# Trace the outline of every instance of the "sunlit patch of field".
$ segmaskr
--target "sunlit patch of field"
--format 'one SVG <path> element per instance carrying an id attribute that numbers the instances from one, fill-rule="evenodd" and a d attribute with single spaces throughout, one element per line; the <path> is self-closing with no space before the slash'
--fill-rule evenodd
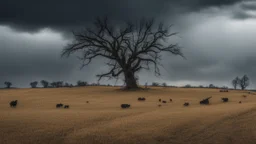
<path id="1" fill-rule="evenodd" d="M 256 95 L 249 94 L 245 91 L 240 91 L 220 92 L 216 89 L 195 89 L 173 88 L 153 88 L 147 91 L 127 92 L 118 91 L 113 87 L 85 87 L 83 88 L 34 89 L 13 89 L 0 91 L 0 144 L 53 144 L 57 143 L 92 144 L 106 144 L 110 143 L 123 144 L 127 143 L 131 144 L 135 143 L 152 144 L 162 143 L 171 144 L 229 144 L 255 144 L 256 140 Z M 199 100 L 211 96 L 210 105 L 204 106 L 199 104 Z M 56 103 L 70 104 L 70 109 L 56 109 Z M 16 108 L 10 108 L 9 101 L 18 99 L 18 104 Z M 120 104 L 125 103 L 131 104 L 131 109 L 121 109 Z M 159 103 L 159 98 L 168 102 L 161 107 L 158 107 Z M 221 97 L 227 97 L 231 100 L 226 104 L 221 101 Z M 137 97 L 145 97 L 147 101 L 143 102 L 137 101 Z M 191 106 L 187 107 L 182 106 L 184 102 L 189 102 Z M 242 95 L 247 95 L 247 98 L 243 98 Z M 169 102 L 170 97 L 174 102 Z M 242 100 L 242 104 L 237 103 Z"/>

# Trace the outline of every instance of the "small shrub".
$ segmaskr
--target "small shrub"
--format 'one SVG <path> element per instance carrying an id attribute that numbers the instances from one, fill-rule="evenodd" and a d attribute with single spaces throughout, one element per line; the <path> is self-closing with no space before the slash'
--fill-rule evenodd
<path id="1" fill-rule="evenodd" d="M 170 99 L 170 102 L 172 102 L 172 99 Z"/>
<path id="2" fill-rule="evenodd" d="M 160 102 L 163 100 L 159 99 L 159 103 Z"/>

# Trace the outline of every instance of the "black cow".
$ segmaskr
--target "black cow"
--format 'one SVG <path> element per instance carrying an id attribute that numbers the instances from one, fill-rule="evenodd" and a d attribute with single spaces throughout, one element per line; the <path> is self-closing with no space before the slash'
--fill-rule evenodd
<path id="1" fill-rule="evenodd" d="M 190 103 L 186 102 L 185 101 L 184 106 L 189 106 L 189 104 Z"/>
<path id="2" fill-rule="evenodd" d="M 63 104 L 61 102 L 60 104 L 56 104 L 56 108 L 64 107 L 63 106 Z"/>
<path id="3" fill-rule="evenodd" d="M 146 100 L 143 96 L 143 98 L 139 97 L 138 100 L 139 101 L 145 101 Z"/>
<path id="4" fill-rule="evenodd" d="M 16 107 L 18 101 L 16 100 L 10 102 L 10 107 Z"/>
<path id="5" fill-rule="evenodd" d="M 130 104 L 121 104 L 121 108 L 129 108 L 130 106 Z"/>
<path id="6" fill-rule="evenodd" d="M 69 108 L 69 105 L 65 105 L 64 108 L 67 109 Z"/>
<path id="7" fill-rule="evenodd" d="M 227 98 L 222 98 L 223 103 L 224 102 L 228 102 L 229 99 Z"/>

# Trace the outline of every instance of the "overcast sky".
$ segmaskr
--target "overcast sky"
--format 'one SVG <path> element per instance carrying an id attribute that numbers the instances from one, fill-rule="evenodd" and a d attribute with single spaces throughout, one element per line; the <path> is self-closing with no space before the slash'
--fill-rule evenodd
<path id="1" fill-rule="evenodd" d="M 28 0 L 12 0 L 4 1 L 0 0 L 0 86 L 3 86 L 4 81 L 11 81 L 15 87 L 29 87 L 29 83 L 36 80 L 39 81 L 43 79 L 50 81 L 62 80 L 67 82 L 74 83 L 78 80 L 82 80 L 90 82 L 97 82 L 96 74 L 106 70 L 104 63 L 101 59 L 94 60 L 92 64 L 80 70 L 80 63 L 77 59 L 73 57 L 61 59 L 60 54 L 63 48 L 71 39 L 71 31 L 91 24 L 96 16 L 107 16 L 111 19 L 117 21 L 131 21 L 138 20 L 142 17 L 155 18 L 169 24 L 174 24 L 173 32 L 179 32 L 180 38 L 176 38 L 170 41 L 179 43 L 187 60 L 177 56 L 164 56 L 163 62 L 165 69 L 161 69 L 162 77 L 154 77 L 154 72 L 142 72 L 138 74 L 140 79 L 140 84 L 151 83 L 152 81 L 165 82 L 170 85 L 183 85 L 187 84 L 196 85 L 208 85 L 211 83 L 220 86 L 227 86 L 231 87 L 231 80 L 238 76 L 242 76 L 246 73 L 250 79 L 250 88 L 256 87 L 256 12 L 256 2 L 249 0 L 143 0 L 46 0 L 42 1 Z M 103 81 L 101 83 L 113 83 L 116 81 Z"/>

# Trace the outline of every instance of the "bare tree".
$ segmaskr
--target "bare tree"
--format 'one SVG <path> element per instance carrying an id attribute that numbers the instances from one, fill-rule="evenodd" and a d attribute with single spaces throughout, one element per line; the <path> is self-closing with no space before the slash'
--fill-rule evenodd
<path id="1" fill-rule="evenodd" d="M 57 82 L 51 82 L 50 85 L 54 88 L 58 87 L 57 86 Z"/>
<path id="2" fill-rule="evenodd" d="M 32 88 L 36 88 L 38 83 L 39 82 L 35 81 L 30 83 L 31 87 Z"/>
<path id="3" fill-rule="evenodd" d="M 45 89 L 46 88 L 49 86 L 49 82 L 45 80 L 41 80 L 41 83 Z"/>
<path id="4" fill-rule="evenodd" d="M 142 19 L 138 24 L 134 24 L 127 22 L 123 27 L 119 28 L 113 26 L 109 24 L 108 18 L 101 19 L 97 18 L 94 24 L 94 29 L 88 28 L 80 32 L 73 32 L 75 40 L 71 43 L 67 45 L 64 49 L 61 55 L 69 57 L 73 53 L 79 51 L 83 51 L 83 56 L 78 58 L 83 61 L 81 69 L 85 66 L 91 63 L 92 59 L 97 57 L 101 57 L 105 58 L 109 61 L 105 64 L 111 68 L 108 72 L 95 75 L 99 78 L 98 81 L 99 81 L 103 78 L 116 78 L 120 75 L 123 74 L 125 81 L 126 89 L 134 89 L 138 88 L 135 75 L 138 72 L 143 69 L 147 70 L 151 69 L 150 65 L 153 64 L 154 70 L 156 76 L 160 76 L 159 66 L 162 66 L 160 62 L 161 58 L 161 53 L 164 52 L 172 54 L 181 56 L 185 58 L 182 53 L 178 44 L 170 44 L 167 40 L 178 33 L 170 33 L 171 26 L 164 27 L 163 23 L 158 24 L 158 27 L 154 27 L 155 23 L 154 20 L 146 20 Z"/>
<path id="5" fill-rule="evenodd" d="M 164 81 L 162 84 L 163 87 L 167 87 L 167 85 Z"/>
<path id="6" fill-rule="evenodd" d="M 232 79 L 232 84 L 235 90 L 236 89 L 237 89 L 238 84 L 239 86 L 240 79 L 241 78 L 237 77 L 233 80 Z"/>
<path id="7" fill-rule="evenodd" d="M 239 83 L 242 90 L 246 89 L 247 86 L 249 86 L 249 79 L 247 75 L 245 75 L 241 78 Z"/>
<path id="8" fill-rule="evenodd" d="M 215 88 L 217 87 L 212 84 L 209 84 L 209 88 Z"/>
<path id="9" fill-rule="evenodd" d="M 87 86 L 89 84 L 85 81 L 79 81 L 81 80 L 77 81 L 77 86 Z"/>
<path id="10" fill-rule="evenodd" d="M 63 87 L 63 81 L 57 81 L 56 83 L 56 87 L 59 88 L 59 87 Z"/>
<path id="11" fill-rule="evenodd" d="M 6 88 L 10 88 L 12 84 L 11 82 L 7 81 L 3 83 L 6 85 Z"/>

